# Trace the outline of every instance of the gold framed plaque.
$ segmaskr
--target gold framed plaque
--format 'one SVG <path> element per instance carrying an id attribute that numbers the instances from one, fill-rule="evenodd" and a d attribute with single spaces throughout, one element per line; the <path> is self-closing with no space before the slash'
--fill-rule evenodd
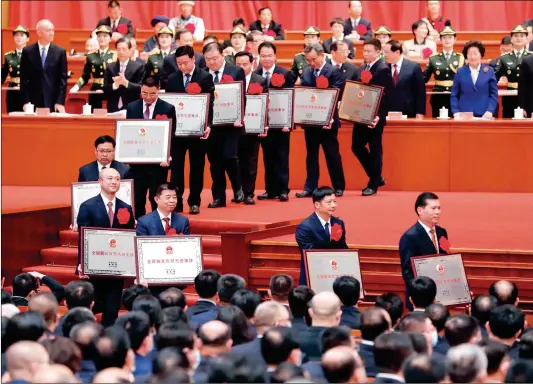
<path id="1" fill-rule="evenodd" d="M 126 120 L 117 120 L 115 134 L 116 145 L 115 154 L 115 160 L 130 164 L 159 164 L 167 161 L 170 155 L 171 135 L 171 120 L 167 119 L 128 119 Z"/>
<path id="2" fill-rule="evenodd" d="M 243 81 L 235 81 L 233 82 L 215 83 L 215 97 L 213 109 L 213 126 L 222 125 L 232 125 L 236 122 L 243 122 L 244 104 Z"/>
<path id="3" fill-rule="evenodd" d="M 371 125 L 378 113 L 383 93 L 384 88 L 380 86 L 371 85 L 348 80 L 345 84 L 343 95 L 340 103 L 338 115 L 339 114 L 339 119 L 367 125 Z"/>
<path id="4" fill-rule="evenodd" d="M 327 88 L 323 89 L 311 87 L 297 86 L 295 88 L 294 105 L 294 124 L 310 126 L 329 126 L 336 108 L 339 91 L 337 88 Z"/>
<path id="5" fill-rule="evenodd" d="M 159 98 L 173 105 L 176 111 L 176 130 L 174 134 L 175 137 L 203 137 L 208 123 L 208 119 L 210 95 L 208 94 L 195 94 L 195 95 L 184 93 L 165 93 L 159 95 Z"/>
<path id="6" fill-rule="evenodd" d="M 255 135 L 259 134 L 263 134 L 267 125 L 267 115 L 268 93 L 254 95 L 252 94 L 246 94 L 245 121 L 245 133 Z"/>

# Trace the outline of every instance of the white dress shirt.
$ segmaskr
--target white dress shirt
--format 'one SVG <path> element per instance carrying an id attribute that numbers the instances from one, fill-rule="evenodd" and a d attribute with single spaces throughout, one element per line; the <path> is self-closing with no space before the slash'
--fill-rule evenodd
<path id="1" fill-rule="evenodd" d="M 172 223 L 171 220 L 172 213 L 171 215 L 166 216 L 158 209 L 157 208 L 157 212 L 160 218 L 160 220 L 162 224 L 163 228 L 165 228 L 165 221 L 163 219 L 167 218 L 169 219 L 169 223 L 168 224 L 170 228 Z"/>
<path id="2" fill-rule="evenodd" d="M 192 76 L 195 70 L 195 65 L 192 70 L 189 75 L 190 75 L 189 78 L 189 83 L 192 82 Z M 185 73 L 183 73 L 183 84 L 185 85 L 187 78 Z"/>
<path id="3" fill-rule="evenodd" d="M 98 171 L 100 173 L 102 169 L 104 166 L 104 165 L 97 161 Z M 111 163 L 110 163 L 106 165 L 105 164 L 106 169 L 111 168 Z"/>
<path id="4" fill-rule="evenodd" d="M 374 64 L 380 60 L 382 59 L 378 56 L 378 58 L 374 61 L 373 62 L 368 64 L 368 68 L 366 68 L 366 70 L 370 70 Z"/>
<path id="5" fill-rule="evenodd" d="M 221 82 L 226 63 L 224 59 L 221 67 L 218 71 L 218 74 L 219 82 Z M 209 72 L 212 76 L 213 77 L 213 81 L 215 81 L 215 77 L 216 77 L 215 71 L 209 70 Z"/>
<path id="6" fill-rule="evenodd" d="M 323 69 L 326 64 L 326 60 L 325 59 L 322 65 L 318 71 L 318 73 L 316 77 L 320 76 L 321 73 Z M 313 75 L 315 72 L 315 70 L 313 70 Z"/>
<path id="7" fill-rule="evenodd" d="M 117 62 L 119 65 L 119 75 L 120 73 L 120 69 L 123 68 L 125 68 L 124 69 L 123 73 L 125 77 L 125 73 L 128 63 L 129 63 L 129 59 L 128 59 L 122 63 L 118 61 Z M 115 84 L 117 83 L 113 83 L 112 88 L 114 90 L 116 90 L 120 87 Z"/>
<path id="8" fill-rule="evenodd" d="M 274 74 L 275 64 L 268 70 L 265 70 L 267 69 L 263 67 L 263 76 L 266 80 L 267 71 L 269 74 L 271 79 L 273 74 Z"/>
<path id="9" fill-rule="evenodd" d="M 328 229 L 329 234 L 331 235 L 331 217 L 327 222 L 320 217 L 317 213 L 315 213 L 317 216 L 321 224 L 323 229 L 325 230 L 325 227 L 326 223 L 329 224 Z"/>
<path id="10" fill-rule="evenodd" d="M 332 42 L 336 42 L 337 41 L 342 42 L 344 39 L 344 34 L 341 34 L 341 36 L 338 40 L 335 36 L 332 36 Z"/>
<path id="11" fill-rule="evenodd" d="M 403 56 L 400 56 L 400 58 L 398 62 L 396 63 L 396 67 L 394 67 L 394 64 L 391 64 L 391 72 L 392 76 L 394 76 L 395 68 L 399 76 L 401 68 L 401 67 L 403 63 Z"/>
<path id="12" fill-rule="evenodd" d="M 112 201 L 108 200 L 102 193 L 100 195 L 103 201 L 106 211 L 107 212 L 109 208 L 108 205 L 109 202 L 113 203 L 111 208 L 114 214 L 116 210 L 116 197 L 114 197 Z"/>
<path id="13" fill-rule="evenodd" d="M 419 222 L 426 232 L 433 244 L 433 238 L 431 233 L 430 232 L 431 228 L 430 228 L 423 223 L 419 220 L 418 222 Z M 440 248 L 440 247 L 437 236 L 436 230 L 437 229 L 433 228 L 435 232 L 434 231 L 435 238 L 436 244 L 437 242 L 437 247 Z M 437 254 L 439 251 L 439 249 L 437 249 Z"/>
<path id="14" fill-rule="evenodd" d="M 379 378 L 390 379 L 403 383 L 405 383 L 405 380 L 400 376 L 394 374 L 384 373 L 379 373 L 376 375 L 376 379 Z"/>
<path id="15" fill-rule="evenodd" d="M 474 85 L 476 84 L 478 76 L 479 76 L 480 68 L 481 68 L 481 64 L 476 68 L 472 68 L 474 67 L 469 66 L 471 73 L 471 77 Z"/>
<path id="16" fill-rule="evenodd" d="M 247 92 L 251 79 L 252 71 L 250 71 L 250 72 L 245 78 L 245 93 Z"/>
<path id="17" fill-rule="evenodd" d="M 156 101 L 157 103 L 157 98 L 149 107 L 150 114 L 149 117 L 151 120 L 153 117 L 154 112 Z M 147 104 L 144 100 L 143 100 L 143 118 L 146 110 Z"/>
<path id="18" fill-rule="evenodd" d="M 351 23 L 353 28 L 355 29 L 357 27 L 360 22 L 361 17 L 359 17 L 356 19 L 350 18 Z M 356 32 L 355 30 L 354 32 Z"/>

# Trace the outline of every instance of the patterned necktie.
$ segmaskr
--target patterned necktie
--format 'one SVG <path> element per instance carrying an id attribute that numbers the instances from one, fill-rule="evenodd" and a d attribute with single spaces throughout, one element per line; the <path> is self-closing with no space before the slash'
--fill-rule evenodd
<path id="1" fill-rule="evenodd" d="M 124 74 L 125 72 L 126 65 L 124 64 L 120 64 L 120 74 Z"/>
<path id="2" fill-rule="evenodd" d="M 315 79 L 316 78 L 320 77 L 319 76 L 320 71 L 319 69 L 315 69 L 314 72 Z"/>
<path id="3" fill-rule="evenodd" d="M 267 71 L 265 75 L 265 78 L 267 82 L 268 86 L 270 86 L 270 72 Z"/>
<path id="4" fill-rule="evenodd" d="M 213 72 L 215 73 L 214 83 L 217 84 L 215 83 L 219 83 L 219 71 L 218 71 Z"/>
<path id="5" fill-rule="evenodd" d="M 189 74 L 187 74 L 185 75 L 186 79 L 184 85 L 184 86 L 186 90 L 189 84 L 191 75 Z"/>
<path id="6" fill-rule="evenodd" d="M 42 67 L 43 69 L 45 66 L 46 59 L 47 55 L 46 49 L 44 46 L 42 49 L 41 59 Z"/>
<path id="7" fill-rule="evenodd" d="M 330 239 L 331 234 L 330 236 L 329 227 L 329 223 L 327 223 L 324 225 L 324 229 L 328 239 L 329 237 Z"/>
<path id="8" fill-rule="evenodd" d="M 435 248 L 436 252 L 439 253 L 439 248 L 438 246 L 434 228 L 432 228 L 431 230 L 430 228 L 431 239 Z"/>
<path id="9" fill-rule="evenodd" d="M 108 215 L 110 223 L 110 227 L 113 227 L 114 217 L 113 208 L 112 210 L 113 204 L 112 202 L 108 202 L 107 204 L 108 208 Z"/>
<path id="10" fill-rule="evenodd" d="M 118 21 L 114 21 L 113 23 L 112 21 L 112 32 L 117 32 L 118 26 L 117 28 Z"/>
<path id="11" fill-rule="evenodd" d="M 165 230 L 165 234 L 169 234 L 168 233 L 170 229 L 170 224 L 169 226 L 170 220 L 170 218 L 166 217 L 162 219 L 165 223 L 164 230 Z"/>
<path id="12" fill-rule="evenodd" d="M 146 104 L 146 109 L 144 113 L 144 119 L 150 119 L 150 108 L 151 104 Z"/>
<path id="13" fill-rule="evenodd" d="M 397 80 L 398 82 L 398 77 L 399 77 L 397 64 L 395 64 L 393 65 L 394 69 L 393 76 L 394 83 L 396 86 Z"/>

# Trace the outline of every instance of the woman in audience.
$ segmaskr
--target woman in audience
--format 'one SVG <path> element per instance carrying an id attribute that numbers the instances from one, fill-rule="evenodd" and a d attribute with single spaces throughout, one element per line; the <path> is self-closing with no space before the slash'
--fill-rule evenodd
<path id="1" fill-rule="evenodd" d="M 428 59 L 433 54 L 437 52 L 436 43 L 428 38 L 429 32 L 428 24 L 423 20 L 417 20 L 412 25 L 412 31 L 414 38 L 404 42 L 403 47 L 403 54 L 409 59 L 413 59 L 417 60 L 422 59 Z"/>

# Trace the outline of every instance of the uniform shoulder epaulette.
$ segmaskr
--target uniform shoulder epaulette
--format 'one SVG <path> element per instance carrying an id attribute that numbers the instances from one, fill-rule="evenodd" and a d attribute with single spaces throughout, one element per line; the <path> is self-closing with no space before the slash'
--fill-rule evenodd
<path id="1" fill-rule="evenodd" d="M 153 53 L 148 56 L 150 56 L 158 54 L 162 53 L 160 52 L 162 51 L 158 50 Z"/>
<path id="2" fill-rule="evenodd" d="M 9 51 L 5 53 L 5 56 L 12 54 L 16 53 L 14 52 L 16 51 Z"/>
<path id="3" fill-rule="evenodd" d="M 99 52 L 98 50 L 92 50 L 94 51 L 90 51 L 86 54 L 88 55 L 89 54 L 95 54 Z"/>

